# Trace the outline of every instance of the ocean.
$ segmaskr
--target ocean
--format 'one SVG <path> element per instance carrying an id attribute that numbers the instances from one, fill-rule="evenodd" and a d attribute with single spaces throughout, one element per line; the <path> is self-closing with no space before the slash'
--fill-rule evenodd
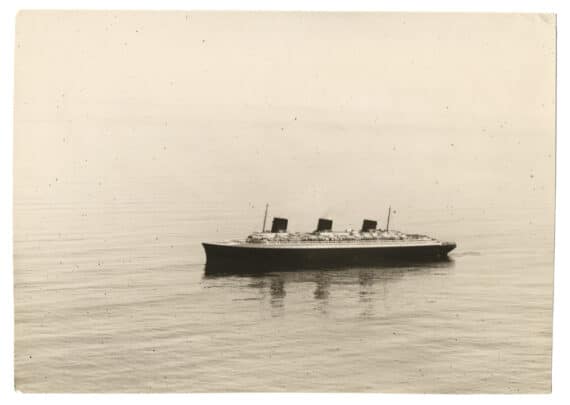
<path id="1" fill-rule="evenodd" d="M 505 209 L 457 208 L 452 210 L 420 209 L 406 215 L 396 213 L 391 220 L 395 229 L 427 233 L 458 243 L 447 262 L 414 265 L 278 272 L 255 276 L 207 276 L 204 272 L 205 257 L 200 242 L 241 237 L 261 226 L 265 201 L 235 208 L 211 202 L 192 206 L 168 195 L 151 194 L 145 201 L 110 198 L 76 201 L 48 197 L 23 199 L 24 192 L 16 192 L 15 217 L 15 388 L 25 392 L 236 392 L 241 391 L 451 393 L 539 393 L 551 390 L 553 258 L 553 217 L 536 208 Z M 90 195 L 93 185 L 67 185 Z M 358 223 L 361 213 L 347 212 Z M 47 188 L 64 187 L 59 179 Z M 305 230 L 312 220 L 308 211 Z"/>

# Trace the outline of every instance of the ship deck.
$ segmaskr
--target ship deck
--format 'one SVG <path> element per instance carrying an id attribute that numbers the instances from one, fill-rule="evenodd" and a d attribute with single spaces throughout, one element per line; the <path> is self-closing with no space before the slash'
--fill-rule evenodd
<path id="1" fill-rule="evenodd" d="M 228 241 L 208 243 L 210 245 L 214 245 L 228 247 L 251 248 L 256 249 L 339 249 L 347 248 L 351 249 L 358 248 L 390 248 L 419 246 L 443 246 L 444 242 L 433 240 L 387 240 L 366 240 L 344 241 L 304 241 L 300 242 L 294 241 L 274 241 L 263 243 L 252 243 L 244 241 Z"/>

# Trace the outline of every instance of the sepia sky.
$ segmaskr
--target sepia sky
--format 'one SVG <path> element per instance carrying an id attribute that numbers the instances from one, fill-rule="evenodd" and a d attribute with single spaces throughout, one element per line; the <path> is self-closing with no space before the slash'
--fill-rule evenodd
<path id="1" fill-rule="evenodd" d="M 15 112 L 15 175 L 16 199 L 48 197 L 75 200 L 85 198 L 74 184 L 92 184 L 101 200 L 112 198 L 147 198 L 150 192 L 182 199 L 186 203 L 260 204 L 268 200 L 287 211 L 309 206 L 333 213 L 367 200 L 369 205 L 392 203 L 411 210 L 421 207 L 525 205 L 552 208 L 554 203 L 555 19 L 553 15 L 352 13 L 55 12 L 22 11 L 17 18 Z"/>

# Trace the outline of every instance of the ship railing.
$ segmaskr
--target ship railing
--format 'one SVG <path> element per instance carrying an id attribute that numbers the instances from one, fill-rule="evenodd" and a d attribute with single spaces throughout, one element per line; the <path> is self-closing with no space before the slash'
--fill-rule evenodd
<path id="1" fill-rule="evenodd" d="M 357 239 L 335 240 L 308 240 L 298 239 L 280 240 L 276 239 L 268 240 L 248 240 L 247 243 L 262 244 L 289 244 L 293 243 L 312 244 L 324 244 L 328 243 L 332 244 L 347 243 L 361 243 L 384 242 L 400 242 L 404 241 L 419 242 L 429 242 L 435 240 L 431 238 L 421 238 L 423 239 L 415 238 L 391 238 L 389 239 Z"/>

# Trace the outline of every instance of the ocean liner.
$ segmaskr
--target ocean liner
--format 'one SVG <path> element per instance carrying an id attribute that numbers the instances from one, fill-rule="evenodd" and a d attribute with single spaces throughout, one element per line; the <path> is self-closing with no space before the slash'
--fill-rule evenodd
<path id="1" fill-rule="evenodd" d="M 267 206 L 262 231 L 253 233 L 244 240 L 232 240 L 220 242 L 202 243 L 205 250 L 207 261 L 206 265 L 207 271 L 249 272 L 279 269 L 302 269 L 319 267 L 369 265 L 379 265 L 397 262 L 413 262 L 429 260 L 446 260 L 449 252 L 457 246 L 454 242 L 443 242 L 429 236 L 417 234 L 409 234 L 389 229 L 390 208 L 385 230 L 377 228 L 377 221 L 365 219 L 360 230 L 332 231 L 333 220 L 320 218 L 315 231 L 302 233 L 298 232 L 293 233 L 287 231 L 288 219 L 274 216 L 270 232 L 266 230 Z"/>

